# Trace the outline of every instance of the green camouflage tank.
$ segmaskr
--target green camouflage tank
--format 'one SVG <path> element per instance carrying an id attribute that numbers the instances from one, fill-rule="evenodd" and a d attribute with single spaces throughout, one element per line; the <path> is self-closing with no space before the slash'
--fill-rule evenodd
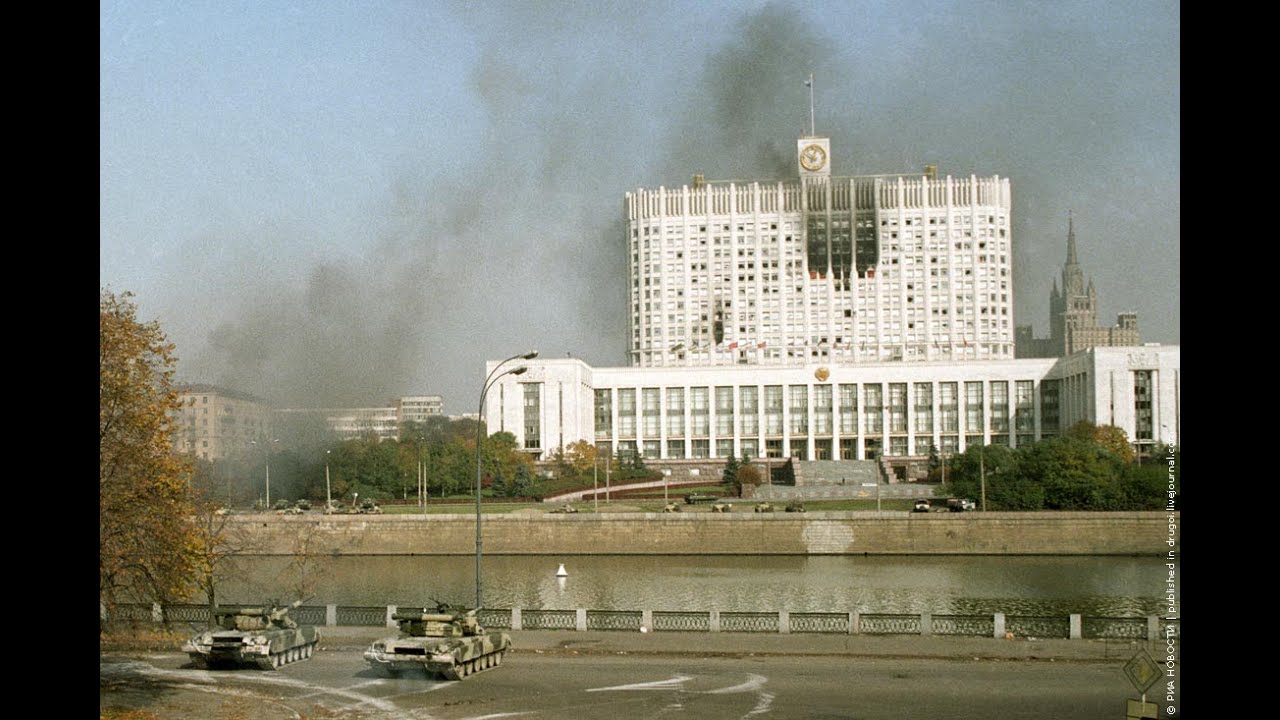
<path id="1" fill-rule="evenodd" d="M 319 640 L 319 631 L 313 626 L 299 626 L 287 613 L 303 604 L 300 599 L 289 606 L 281 607 L 273 604 L 270 608 L 215 609 L 214 616 L 218 629 L 204 632 L 194 637 L 184 645 L 183 651 L 188 653 L 194 666 L 201 669 L 244 664 L 255 664 L 260 668 L 268 670 L 311 657 Z"/>
<path id="2" fill-rule="evenodd" d="M 428 675 L 435 674 L 451 680 L 460 680 L 472 674 L 498 666 L 511 645 L 510 635 L 503 632 L 488 633 L 478 624 L 477 611 L 439 603 L 433 611 L 426 608 L 398 611 L 392 615 L 400 626 L 401 636 L 376 640 L 363 655 L 372 667 L 389 676 L 397 676 L 402 670 L 423 669 Z"/>

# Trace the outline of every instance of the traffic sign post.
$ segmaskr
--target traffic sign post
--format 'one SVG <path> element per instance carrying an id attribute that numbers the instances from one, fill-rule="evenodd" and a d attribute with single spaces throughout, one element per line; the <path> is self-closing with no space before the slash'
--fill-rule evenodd
<path id="1" fill-rule="evenodd" d="M 1160 667 L 1143 648 L 1125 664 L 1123 669 L 1126 676 L 1142 696 L 1140 700 L 1128 699 L 1126 715 L 1127 720 L 1145 720 L 1158 718 L 1158 707 L 1153 703 L 1147 703 L 1145 697 L 1146 691 L 1160 678 Z"/>

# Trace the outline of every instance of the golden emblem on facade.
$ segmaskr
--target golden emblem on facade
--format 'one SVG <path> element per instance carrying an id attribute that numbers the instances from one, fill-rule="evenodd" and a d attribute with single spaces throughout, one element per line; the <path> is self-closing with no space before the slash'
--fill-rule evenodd
<path id="1" fill-rule="evenodd" d="M 830 374 L 828 368 L 824 367 L 819 367 L 815 372 L 816 379 L 820 382 L 825 382 L 828 378 Z"/>

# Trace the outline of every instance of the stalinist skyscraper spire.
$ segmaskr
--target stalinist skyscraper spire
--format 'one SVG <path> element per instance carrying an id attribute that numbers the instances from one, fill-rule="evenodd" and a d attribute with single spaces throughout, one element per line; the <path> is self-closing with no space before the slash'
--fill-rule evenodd
<path id="1" fill-rule="evenodd" d="M 1050 336 L 1047 340 L 1033 338 L 1029 326 L 1019 328 L 1018 357 L 1059 357 L 1095 346 L 1123 346 L 1140 344 L 1136 313 L 1119 313 L 1116 327 L 1099 327 L 1097 320 L 1097 292 L 1091 279 L 1087 281 L 1079 260 L 1073 216 L 1069 213 L 1068 222 L 1066 261 L 1061 270 L 1061 290 L 1056 280 L 1050 294 Z"/>

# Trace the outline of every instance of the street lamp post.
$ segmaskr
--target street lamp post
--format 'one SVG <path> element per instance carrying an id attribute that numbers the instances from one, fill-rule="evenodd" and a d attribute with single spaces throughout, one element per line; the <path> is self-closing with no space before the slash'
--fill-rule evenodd
<path id="1" fill-rule="evenodd" d="M 427 490 L 427 481 L 425 455 L 424 447 L 425 437 L 420 431 L 419 435 L 418 452 L 418 502 L 424 513 L 426 512 Z"/>
<path id="2" fill-rule="evenodd" d="M 332 512 L 331 486 L 330 481 L 329 460 L 330 450 L 326 450 L 325 472 L 326 482 L 326 507 L 327 511 Z"/>
<path id="3" fill-rule="evenodd" d="M 478 612 L 482 607 L 482 579 L 481 568 L 482 546 L 481 503 L 482 479 L 482 463 L 481 448 L 483 439 L 485 398 L 490 387 L 499 379 L 507 374 L 518 375 L 528 371 L 528 366 L 521 366 L 496 374 L 503 365 L 514 360 L 529 360 L 538 356 L 537 350 L 513 356 L 497 364 L 487 376 L 480 395 L 477 418 L 476 458 L 475 511 L 476 515 L 475 598 L 475 608 Z"/>
<path id="4" fill-rule="evenodd" d="M 985 445 L 980 448 L 980 472 L 981 494 L 981 508 L 984 513 L 987 509 L 985 483 Z"/>
<path id="5" fill-rule="evenodd" d="M 269 440 L 263 440 L 265 457 L 265 510 L 271 510 L 270 491 L 270 478 L 269 461 L 271 445 L 267 443 L 278 443 L 280 439 L 273 439 Z M 257 445 L 259 441 L 250 441 L 251 444 Z"/>

